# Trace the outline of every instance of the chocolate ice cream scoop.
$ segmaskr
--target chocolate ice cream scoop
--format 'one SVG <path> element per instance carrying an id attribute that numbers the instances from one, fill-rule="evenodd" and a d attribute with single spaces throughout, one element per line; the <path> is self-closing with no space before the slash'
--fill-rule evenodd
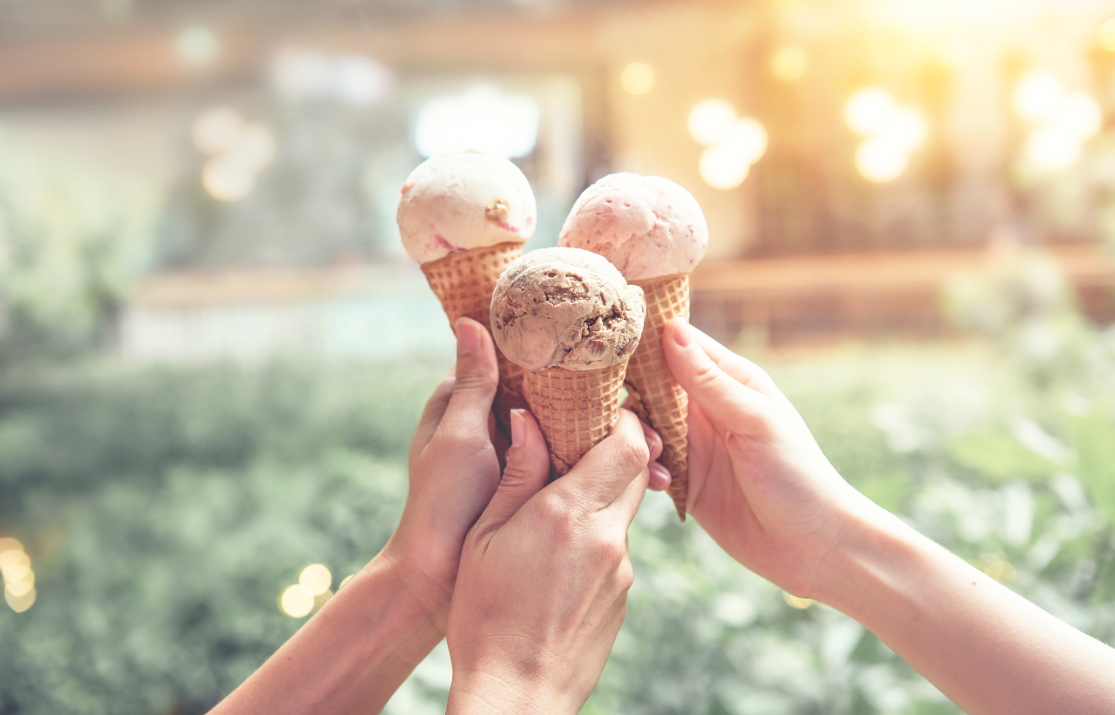
<path id="1" fill-rule="evenodd" d="M 638 286 L 629 286 L 618 270 L 602 256 L 581 249 L 560 247 L 532 251 L 510 265 L 497 283 L 493 294 L 490 318 L 494 340 L 506 357 L 524 368 L 537 371 L 555 367 L 578 371 L 599 369 L 627 361 L 638 344 L 647 310 L 642 291 Z"/>

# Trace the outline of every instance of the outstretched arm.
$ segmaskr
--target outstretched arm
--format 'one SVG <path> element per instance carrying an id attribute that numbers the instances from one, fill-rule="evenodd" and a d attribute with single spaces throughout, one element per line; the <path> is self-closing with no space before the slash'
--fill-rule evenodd
<path id="1" fill-rule="evenodd" d="M 672 373 L 690 396 L 690 513 L 736 560 L 792 593 L 826 602 L 863 623 L 967 713 L 981 715 L 1115 712 L 1115 651 L 1057 619 L 954 556 L 854 490 L 828 463 L 800 416 L 765 372 L 688 325 L 676 322 L 665 332 L 664 347 Z"/>
<path id="2" fill-rule="evenodd" d="M 477 323 L 463 318 L 457 325 L 458 344 L 456 370 L 435 391 L 426 406 L 411 447 L 409 462 L 410 482 L 406 506 L 399 525 L 386 547 L 258 670 L 212 712 L 219 715 L 253 714 L 378 712 L 410 672 L 444 636 L 461 549 L 467 532 L 488 503 L 500 480 L 499 464 L 489 431 L 489 417 L 498 375 L 491 336 Z"/>

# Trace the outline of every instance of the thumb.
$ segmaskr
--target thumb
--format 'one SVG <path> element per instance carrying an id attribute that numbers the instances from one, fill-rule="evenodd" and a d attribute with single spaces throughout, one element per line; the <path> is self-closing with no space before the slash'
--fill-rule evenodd
<path id="1" fill-rule="evenodd" d="M 699 344 L 696 330 L 683 321 L 675 321 L 667 326 L 663 338 L 663 348 L 670 371 L 679 384 L 707 415 L 732 432 L 737 432 L 751 425 L 765 413 L 769 398 L 744 385 L 728 374 L 713 361 Z"/>
<path id="2" fill-rule="evenodd" d="M 549 452 L 542 434 L 533 416 L 523 409 L 512 409 L 510 415 L 510 425 L 513 444 L 507 452 L 507 462 L 499 485 L 488 506 L 478 521 L 477 530 L 481 534 L 493 532 L 507 522 L 526 502 L 546 485 L 550 470 Z"/>
<path id="3" fill-rule="evenodd" d="M 453 390 L 440 424 L 461 434 L 480 431 L 487 435 L 488 417 L 496 391 L 498 372 L 493 342 L 487 330 L 479 323 L 468 318 L 459 318 L 455 326 L 457 337 L 457 357 Z"/>

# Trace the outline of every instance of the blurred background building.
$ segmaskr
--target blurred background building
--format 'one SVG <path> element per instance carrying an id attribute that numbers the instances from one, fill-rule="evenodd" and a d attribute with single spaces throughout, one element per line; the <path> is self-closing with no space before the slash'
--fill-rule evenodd
<path id="1" fill-rule="evenodd" d="M 705 209 L 712 235 L 708 257 L 694 279 L 694 321 L 728 341 L 742 331 L 771 344 L 859 336 L 938 336 L 945 330 L 937 295 L 950 274 L 979 265 L 988 244 L 1050 247 L 1085 293 L 1084 306 L 1097 319 L 1115 315 L 1108 295 L 1114 277 L 1099 243 L 1115 229 L 1115 144 L 1106 131 L 1115 96 L 1115 24 L 1104 24 L 1115 9 L 1110 2 L 864 0 L 860 2 L 580 2 L 572 0 L 341 2 L 311 7 L 292 2 L 216 3 L 128 0 L 0 4 L 0 136 L 24 161 L 7 160 L 7 173 L 51 165 L 51 186 L 88 176 L 90 196 L 71 186 L 59 206 L 115 201 L 116 223 L 142 223 L 117 269 L 120 281 L 102 292 L 115 306 L 116 345 L 129 358 L 171 360 L 260 357 L 288 349 L 356 359 L 449 348 L 438 307 L 402 251 L 393 219 L 399 189 L 410 170 L 432 152 L 473 147 L 508 155 L 525 171 L 539 199 L 539 229 L 528 248 L 553 244 L 568 209 L 582 188 L 612 170 L 664 175 L 688 187 Z M 70 244 L 116 228 L 97 216 L 71 228 Z M 375 338 L 369 326 L 395 322 Z M 99 238 L 103 254 L 120 250 Z"/>

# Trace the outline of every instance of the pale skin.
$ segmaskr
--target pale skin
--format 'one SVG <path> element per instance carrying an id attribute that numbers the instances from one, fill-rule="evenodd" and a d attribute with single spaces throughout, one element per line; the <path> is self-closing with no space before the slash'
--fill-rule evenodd
<path id="1" fill-rule="evenodd" d="M 545 488 L 549 457 L 541 433 L 530 414 L 518 410 L 512 417 L 513 446 L 500 456 L 490 411 L 496 388 L 497 369 L 492 338 L 482 326 L 466 318 L 457 322 L 458 348 L 454 373 L 439 385 L 425 407 L 409 455 L 410 489 L 399 526 L 384 549 L 247 680 L 211 711 L 216 714 L 378 713 L 401 683 L 449 630 L 454 672 L 450 711 L 576 713 L 594 687 L 623 618 L 631 573 L 625 533 L 647 487 L 664 490 L 670 478 L 660 466 L 647 464 L 661 452 L 661 440 L 626 410 L 608 437 L 561 480 Z"/>
<path id="2" fill-rule="evenodd" d="M 1115 712 L 1115 651 L 1043 611 L 922 535 L 854 490 L 829 464 L 798 413 L 762 369 L 689 326 L 676 321 L 664 333 L 664 348 L 671 371 L 690 397 L 689 511 L 725 550 L 745 566 L 793 594 L 826 602 L 865 625 L 969 715 L 1004 715 L 1064 713 L 1101 715 Z"/>
<path id="3" fill-rule="evenodd" d="M 512 417 L 513 443 L 501 472 L 488 421 L 496 370 L 490 337 L 478 324 L 460 323 L 456 374 L 440 386 L 428 404 L 411 449 L 411 491 L 398 529 L 385 550 L 214 712 L 223 713 L 375 713 L 443 635 L 447 636 L 454 669 L 448 713 L 576 713 L 597 682 L 624 616 L 631 573 L 625 534 L 646 488 L 664 489 L 670 479 L 655 462 L 662 443 L 625 410 L 612 433 L 564 478 L 546 486 L 546 448 L 533 417 L 518 410 Z M 732 557 L 789 592 L 827 603 L 863 623 L 970 715 L 1115 712 L 1115 651 L 1056 619 L 924 537 L 855 491 L 829 464 L 800 416 L 764 371 L 689 326 L 676 322 L 665 331 L 664 347 L 672 372 L 690 396 L 689 511 Z"/>

